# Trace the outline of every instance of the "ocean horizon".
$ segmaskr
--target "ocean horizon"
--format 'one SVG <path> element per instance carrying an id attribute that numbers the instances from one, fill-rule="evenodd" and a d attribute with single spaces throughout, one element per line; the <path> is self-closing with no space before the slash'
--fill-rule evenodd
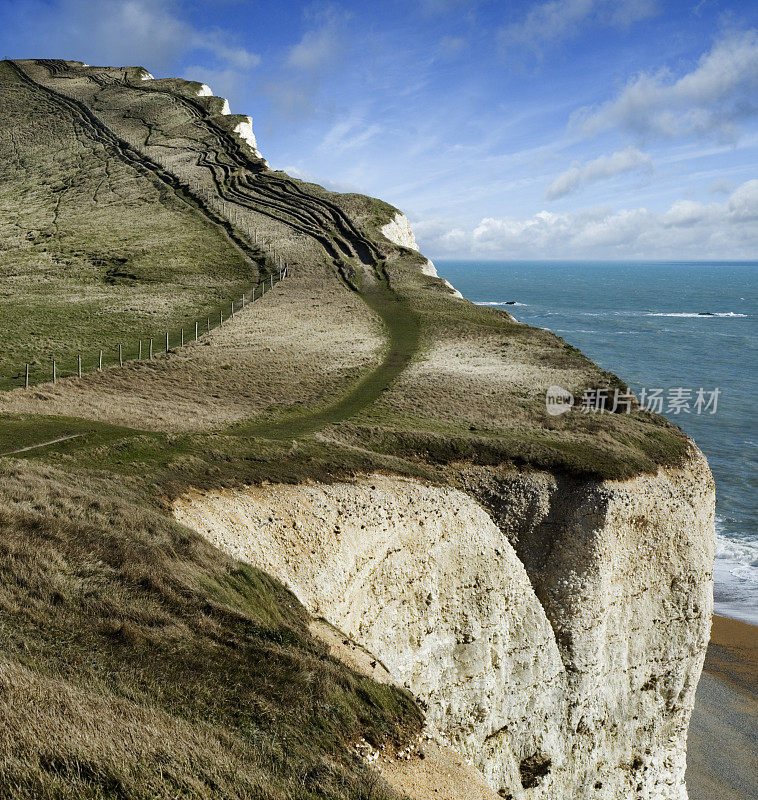
<path id="1" fill-rule="evenodd" d="M 708 459 L 716 482 L 716 558 L 714 570 L 714 596 L 716 613 L 758 625 L 758 512 L 755 502 L 758 486 L 758 430 L 756 426 L 758 327 L 758 261 L 643 261 L 521 260 L 448 259 L 435 261 L 439 273 L 474 303 L 502 308 L 524 323 L 550 330 L 617 375 L 638 395 L 661 398 L 663 414 L 693 438 Z"/>

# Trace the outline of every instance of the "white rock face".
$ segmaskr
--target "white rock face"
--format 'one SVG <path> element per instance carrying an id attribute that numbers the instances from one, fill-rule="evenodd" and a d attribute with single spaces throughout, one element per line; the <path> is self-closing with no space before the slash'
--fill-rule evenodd
<path id="1" fill-rule="evenodd" d="M 245 121 L 241 122 L 235 126 L 234 131 L 240 138 L 244 140 L 247 145 L 258 154 L 256 138 L 253 132 L 252 123 L 252 117 L 247 116 Z"/>
<path id="2" fill-rule="evenodd" d="M 213 92 L 209 86 L 203 83 L 200 88 L 197 92 L 197 96 L 201 97 L 202 96 L 213 96 Z"/>
<path id="3" fill-rule="evenodd" d="M 223 115 L 228 115 L 231 113 L 229 104 L 227 99 L 224 98 L 224 102 L 222 108 L 220 112 Z"/>
<path id="4" fill-rule="evenodd" d="M 402 246 L 418 251 L 418 247 L 408 219 L 402 214 L 398 212 L 392 220 L 381 228 L 382 234 L 393 243 Z"/>
<path id="5" fill-rule="evenodd" d="M 567 674 L 568 714 L 564 722 L 565 766 L 542 779 L 537 797 L 579 798 L 586 797 L 686 800 L 684 778 L 687 728 L 709 636 L 711 616 L 715 494 L 712 477 L 702 454 L 694 448 L 686 468 L 660 470 L 658 474 L 621 482 L 588 482 L 543 475 L 526 476 L 475 489 L 514 546 L 552 626 Z"/>
<path id="6" fill-rule="evenodd" d="M 427 259 L 425 264 L 421 268 L 422 274 L 432 277 L 438 278 L 439 276 L 435 266 L 431 260 Z"/>
<path id="7" fill-rule="evenodd" d="M 388 239 L 395 244 L 418 251 L 419 249 L 409 222 L 407 218 L 404 214 L 398 212 L 392 220 L 381 228 L 381 233 Z M 422 274 L 435 278 L 439 278 L 436 268 L 431 260 L 426 259 L 426 263 L 421 268 Z M 443 279 L 445 284 L 454 296 L 461 298 L 462 294 L 457 290 L 453 286 L 449 281 Z"/>
<path id="8" fill-rule="evenodd" d="M 349 484 L 263 487 L 192 495 L 175 501 L 174 516 L 237 558 L 247 560 L 284 581 L 313 613 L 323 616 L 380 657 L 397 683 L 408 686 L 428 707 L 427 718 L 447 742 L 482 771 L 493 788 L 520 800 L 583 800 L 588 797 L 606 800 L 683 800 L 686 730 L 707 641 L 711 608 L 713 485 L 704 458 L 696 456 L 687 469 L 671 470 L 621 483 L 558 480 L 548 474 L 524 473 L 494 480 L 479 472 L 470 476 L 470 491 L 483 499 L 498 523 L 468 494 L 407 479 L 375 475 Z"/>
<path id="9" fill-rule="evenodd" d="M 145 80 L 154 80 L 154 76 L 146 70 L 143 69 L 143 70 L 140 76 L 140 79 L 144 81 Z M 87 66 L 89 65 L 84 65 Z"/>

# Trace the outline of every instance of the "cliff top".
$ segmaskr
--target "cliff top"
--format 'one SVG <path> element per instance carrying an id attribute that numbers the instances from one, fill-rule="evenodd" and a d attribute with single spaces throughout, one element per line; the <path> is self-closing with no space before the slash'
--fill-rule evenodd
<path id="1" fill-rule="evenodd" d="M 408 225 L 393 206 L 361 195 L 333 193 L 270 169 L 257 150 L 249 117 L 229 115 L 228 104 L 199 82 L 154 78 L 142 67 L 89 67 L 76 62 L 31 60 L 0 63 L 3 232 L 0 266 L 7 288 L 0 299 L 10 338 L 0 357 L 0 411 L 5 414 L 2 453 L 39 442 L 42 428 L 51 439 L 71 429 L 87 434 L 43 449 L 45 459 L 61 457 L 87 467 L 119 463 L 124 449 L 131 450 L 136 469 L 195 483 L 205 472 L 208 453 L 216 453 L 220 476 L 242 480 L 267 478 L 271 470 L 290 477 L 366 466 L 433 475 L 463 463 L 492 468 L 528 467 L 622 479 L 679 458 L 688 444 L 678 429 L 649 412 L 546 414 L 546 388 L 560 385 L 580 398 L 586 389 L 623 389 L 623 383 L 552 333 L 518 324 L 509 314 L 462 300 L 415 249 Z M 260 299 L 286 264 L 290 277 Z M 29 362 L 31 389 L 21 387 Z M 243 310 L 241 297 L 258 298 Z"/>
<path id="2" fill-rule="evenodd" d="M 622 384 L 556 336 L 518 323 L 506 313 L 473 305 L 456 294 L 419 252 L 397 208 L 358 194 L 335 194 L 271 169 L 258 151 L 249 117 L 235 115 L 201 83 L 154 78 L 142 67 L 91 67 L 68 60 L 0 61 L 0 276 L 0 311 L 6 327 L 0 359 L 0 597 L 4 626 L 0 737 L 6 790 L 16 797 L 228 797 L 398 800 L 403 791 L 417 791 L 418 775 L 371 773 L 355 748 L 363 740 L 390 755 L 418 740 L 424 716 L 409 693 L 371 680 L 337 659 L 312 632 L 313 620 L 291 592 L 267 573 L 229 557 L 166 514 L 170 501 L 191 487 L 343 477 L 390 471 L 454 485 L 502 471 L 543 469 L 595 479 L 628 477 L 681 458 L 689 441 L 664 419 L 645 413 L 547 415 L 545 389 L 558 384 L 580 396 L 586 387 L 614 389 Z"/>

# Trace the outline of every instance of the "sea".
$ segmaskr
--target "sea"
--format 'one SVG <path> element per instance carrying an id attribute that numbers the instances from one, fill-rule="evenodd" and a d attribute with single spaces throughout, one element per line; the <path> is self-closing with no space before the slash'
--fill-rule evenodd
<path id="1" fill-rule="evenodd" d="M 640 397 L 642 392 L 653 409 L 660 403 L 664 414 L 692 437 L 707 457 L 717 486 L 715 586 L 715 613 L 758 624 L 758 277 L 758 262 L 508 261 L 446 260 L 435 262 L 438 272 L 474 303 L 506 309 L 524 323 L 550 330 L 617 375 Z"/>

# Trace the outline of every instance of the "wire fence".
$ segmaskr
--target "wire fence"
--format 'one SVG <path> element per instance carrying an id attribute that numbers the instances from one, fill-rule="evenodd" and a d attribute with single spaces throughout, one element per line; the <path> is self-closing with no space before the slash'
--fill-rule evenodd
<path id="1" fill-rule="evenodd" d="M 85 374 L 136 361 L 149 361 L 200 340 L 216 328 L 224 324 L 249 305 L 260 299 L 280 282 L 290 275 L 290 266 L 280 259 L 279 269 L 271 272 L 247 292 L 243 292 L 238 299 L 230 299 L 226 305 L 219 307 L 210 314 L 190 322 L 185 326 L 171 327 L 157 335 L 131 338 L 115 345 L 61 358 L 52 358 L 47 363 L 27 362 L 24 367 L 13 379 L 16 385 L 26 388 L 40 383 L 55 382 L 64 378 L 81 377 Z"/>
<path id="2" fill-rule="evenodd" d="M 10 377 L 10 385 L 3 379 L 3 388 L 21 387 L 28 388 L 34 385 L 74 377 L 81 377 L 87 373 L 135 361 L 153 360 L 158 356 L 197 341 L 263 295 L 290 274 L 290 267 L 276 251 L 272 242 L 266 239 L 252 224 L 246 209 L 224 199 L 215 189 L 190 179 L 183 186 L 206 210 L 216 214 L 231 224 L 233 230 L 244 239 L 252 250 L 260 255 L 253 258 L 267 267 L 264 279 L 249 291 L 241 294 L 239 300 L 231 299 L 225 307 L 219 307 L 211 314 L 188 323 L 188 327 L 173 327 L 156 335 L 136 336 L 119 344 L 57 358 L 52 358 L 45 362 L 27 362 L 19 373 Z M 167 159 L 156 155 L 150 156 L 165 169 L 171 169 Z M 132 146 L 141 151 L 142 145 L 138 142 L 131 142 Z"/>

